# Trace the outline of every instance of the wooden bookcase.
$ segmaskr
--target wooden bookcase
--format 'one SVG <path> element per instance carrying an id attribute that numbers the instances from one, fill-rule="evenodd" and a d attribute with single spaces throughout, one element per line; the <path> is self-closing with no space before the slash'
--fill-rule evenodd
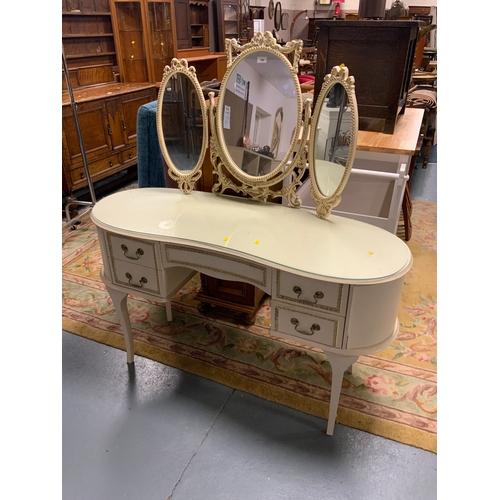
<path id="1" fill-rule="evenodd" d="M 73 87 L 78 87 L 109 82 L 114 80 L 114 72 L 117 67 L 116 55 L 109 0 L 62 0 L 62 42 Z M 62 73 L 62 83 L 63 89 L 67 89 L 65 75 Z"/>
<path id="2" fill-rule="evenodd" d="M 175 0 L 175 11 L 177 34 L 177 45 L 179 50 L 195 48 L 210 47 L 209 32 L 209 4 L 208 0 Z"/>

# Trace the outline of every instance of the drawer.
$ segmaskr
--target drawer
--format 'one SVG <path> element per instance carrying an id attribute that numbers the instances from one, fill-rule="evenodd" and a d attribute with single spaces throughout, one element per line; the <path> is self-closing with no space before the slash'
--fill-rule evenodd
<path id="1" fill-rule="evenodd" d="M 137 147 L 133 147 L 128 149 L 121 152 L 121 161 L 122 163 L 126 163 L 137 159 Z"/>
<path id="2" fill-rule="evenodd" d="M 290 302 L 295 304 L 302 305 L 344 316 L 346 313 L 346 309 L 348 290 L 349 286 L 331 282 L 321 281 L 296 275 L 278 270 L 275 271 L 275 284 L 273 298 Z"/>
<path id="3" fill-rule="evenodd" d="M 94 175 L 112 168 L 117 167 L 121 165 L 119 154 L 115 154 L 105 158 L 105 159 L 89 163 L 90 174 Z M 81 166 L 76 168 L 75 168 L 70 171 L 71 179 L 73 183 L 86 179 L 85 168 Z"/>
<path id="4" fill-rule="evenodd" d="M 164 244 L 163 254 L 166 264 L 174 264 L 195 269 L 211 276 L 232 281 L 244 281 L 253 284 L 268 293 L 270 293 L 270 268 L 252 261 L 215 252 L 205 249 L 192 248 L 170 244 Z"/>
<path id="5" fill-rule="evenodd" d="M 297 338 L 305 343 L 312 341 L 333 347 L 337 347 L 337 340 L 341 341 L 344 325 L 344 318 L 332 315 L 326 315 L 307 309 L 289 306 L 288 304 L 272 301 L 272 326 L 274 330 Z"/>
<path id="6" fill-rule="evenodd" d="M 109 256 L 112 261 L 121 261 L 139 264 L 139 265 L 155 269 L 159 269 L 156 247 L 154 242 L 142 240 L 134 238 L 116 235 L 111 233 L 106 233 L 106 239 Z"/>
<path id="7" fill-rule="evenodd" d="M 111 260 L 112 278 L 113 283 L 129 288 L 134 292 L 142 292 L 157 295 L 162 295 L 162 291 L 160 285 L 159 271 L 156 269 L 147 267 L 129 262 L 125 262 L 120 260 Z"/>

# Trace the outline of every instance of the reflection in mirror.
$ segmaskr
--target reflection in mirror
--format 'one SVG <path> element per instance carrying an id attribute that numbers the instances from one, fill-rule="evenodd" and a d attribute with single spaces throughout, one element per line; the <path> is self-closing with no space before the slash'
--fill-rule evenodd
<path id="1" fill-rule="evenodd" d="M 330 90 L 322 104 L 317 124 L 315 160 L 315 169 L 317 185 L 321 193 L 326 197 L 330 196 L 336 192 L 345 173 L 349 151 L 351 128 L 351 111 L 347 101 L 347 92 L 342 84 L 336 83 Z"/>
<path id="2" fill-rule="evenodd" d="M 276 31 L 279 31 L 281 27 L 281 21 L 282 13 L 281 2 L 277 1 L 275 8 L 274 17 L 274 27 Z"/>
<path id="3" fill-rule="evenodd" d="M 251 176 L 260 177 L 271 173 L 291 154 L 290 145 L 279 141 L 282 135 L 289 137 L 297 125 L 298 113 L 298 100 L 296 87 L 290 70 L 278 56 L 268 51 L 258 50 L 250 53 L 236 63 L 227 81 L 221 104 L 223 137 L 229 156 L 241 171 Z"/>
<path id="4" fill-rule="evenodd" d="M 170 159 L 177 170 L 184 172 L 193 170 L 200 158 L 203 138 L 201 105 L 193 83 L 187 76 L 181 73 L 177 73 L 172 75 L 166 83 L 166 87 L 162 101 L 162 133 Z"/>
<path id="5" fill-rule="evenodd" d="M 172 59 L 172 68 L 166 66 L 158 97 L 157 126 L 160 147 L 168 168 L 169 176 L 178 182 L 180 189 L 184 192 L 189 192 L 195 187 L 195 182 L 201 175 L 201 166 L 207 145 L 208 125 L 206 106 L 202 91 L 197 80 L 194 68 L 188 68 L 186 60 Z"/>
<path id="6" fill-rule="evenodd" d="M 281 30 L 288 30 L 289 20 L 289 14 L 286 12 L 282 14 L 281 18 L 281 22 L 280 24 Z"/>
<path id="7" fill-rule="evenodd" d="M 354 78 L 348 74 L 348 70 L 345 66 L 341 67 L 335 66 L 330 74 L 326 76 L 317 100 L 311 123 L 309 162 L 311 178 L 311 196 L 316 202 L 316 212 L 319 217 L 326 218 L 334 207 L 341 202 L 341 194 L 349 177 L 353 162 L 357 140 L 358 124 L 358 117 L 357 106 L 354 89 Z"/>

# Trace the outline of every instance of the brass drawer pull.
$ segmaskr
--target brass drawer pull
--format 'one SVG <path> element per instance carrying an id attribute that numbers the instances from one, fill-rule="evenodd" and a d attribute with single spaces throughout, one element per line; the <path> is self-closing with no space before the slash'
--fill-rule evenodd
<path id="1" fill-rule="evenodd" d="M 121 247 L 122 251 L 123 249 L 124 255 L 125 257 L 131 260 L 139 260 L 140 258 L 140 256 L 144 255 L 144 251 L 140 248 L 138 248 L 135 254 L 135 257 L 128 255 L 127 256 L 128 248 L 125 244 L 122 244 Z"/>
<path id="2" fill-rule="evenodd" d="M 125 275 L 128 280 L 130 285 L 135 287 L 142 288 L 144 284 L 145 284 L 149 281 L 144 277 L 141 277 L 140 281 L 139 279 L 139 284 L 135 284 L 131 282 L 132 278 L 132 276 L 131 274 L 127 272 Z"/>
<path id="3" fill-rule="evenodd" d="M 314 302 L 308 301 L 302 301 L 309 304 L 315 304 L 320 300 L 324 298 L 324 293 L 320 291 L 318 291 L 314 294 L 313 298 L 315 299 Z M 297 299 L 299 299 L 302 293 L 302 289 L 298 286 L 294 286 L 293 288 L 293 292 L 297 295 Z"/>
<path id="4" fill-rule="evenodd" d="M 291 318 L 291 322 L 294 326 L 296 331 L 301 334 L 306 335 L 314 335 L 315 332 L 320 331 L 320 327 L 319 325 L 315 323 L 311 326 L 310 331 L 310 332 L 301 331 L 296 328 L 299 326 L 299 320 L 295 318 Z"/>

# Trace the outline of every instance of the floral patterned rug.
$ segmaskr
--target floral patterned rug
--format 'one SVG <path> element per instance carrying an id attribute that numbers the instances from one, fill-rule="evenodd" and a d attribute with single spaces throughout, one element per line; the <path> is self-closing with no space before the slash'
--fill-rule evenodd
<path id="1" fill-rule="evenodd" d="M 326 419 L 328 411 L 331 370 L 323 351 L 269 336 L 270 308 L 269 299 L 264 299 L 252 325 L 245 325 L 229 312 L 215 309 L 203 315 L 197 309 L 196 293 L 200 290 L 199 274 L 178 293 L 172 304 L 173 321 L 168 325 L 164 306 L 130 294 L 128 304 L 135 342 L 136 354 L 194 373 L 221 383 Z M 412 237 L 408 244 L 414 256 L 414 265 L 406 277 L 399 314 L 400 333 L 391 346 L 373 355 L 360 357 L 350 373 L 345 373 L 336 422 L 436 453 L 437 415 L 437 390 L 436 203 L 413 202 Z M 64 229 L 62 255 L 63 285 L 62 326 L 64 330 L 123 350 L 124 342 L 111 300 L 99 277 L 102 261 L 95 227 L 86 215 L 76 230 Z"/>

